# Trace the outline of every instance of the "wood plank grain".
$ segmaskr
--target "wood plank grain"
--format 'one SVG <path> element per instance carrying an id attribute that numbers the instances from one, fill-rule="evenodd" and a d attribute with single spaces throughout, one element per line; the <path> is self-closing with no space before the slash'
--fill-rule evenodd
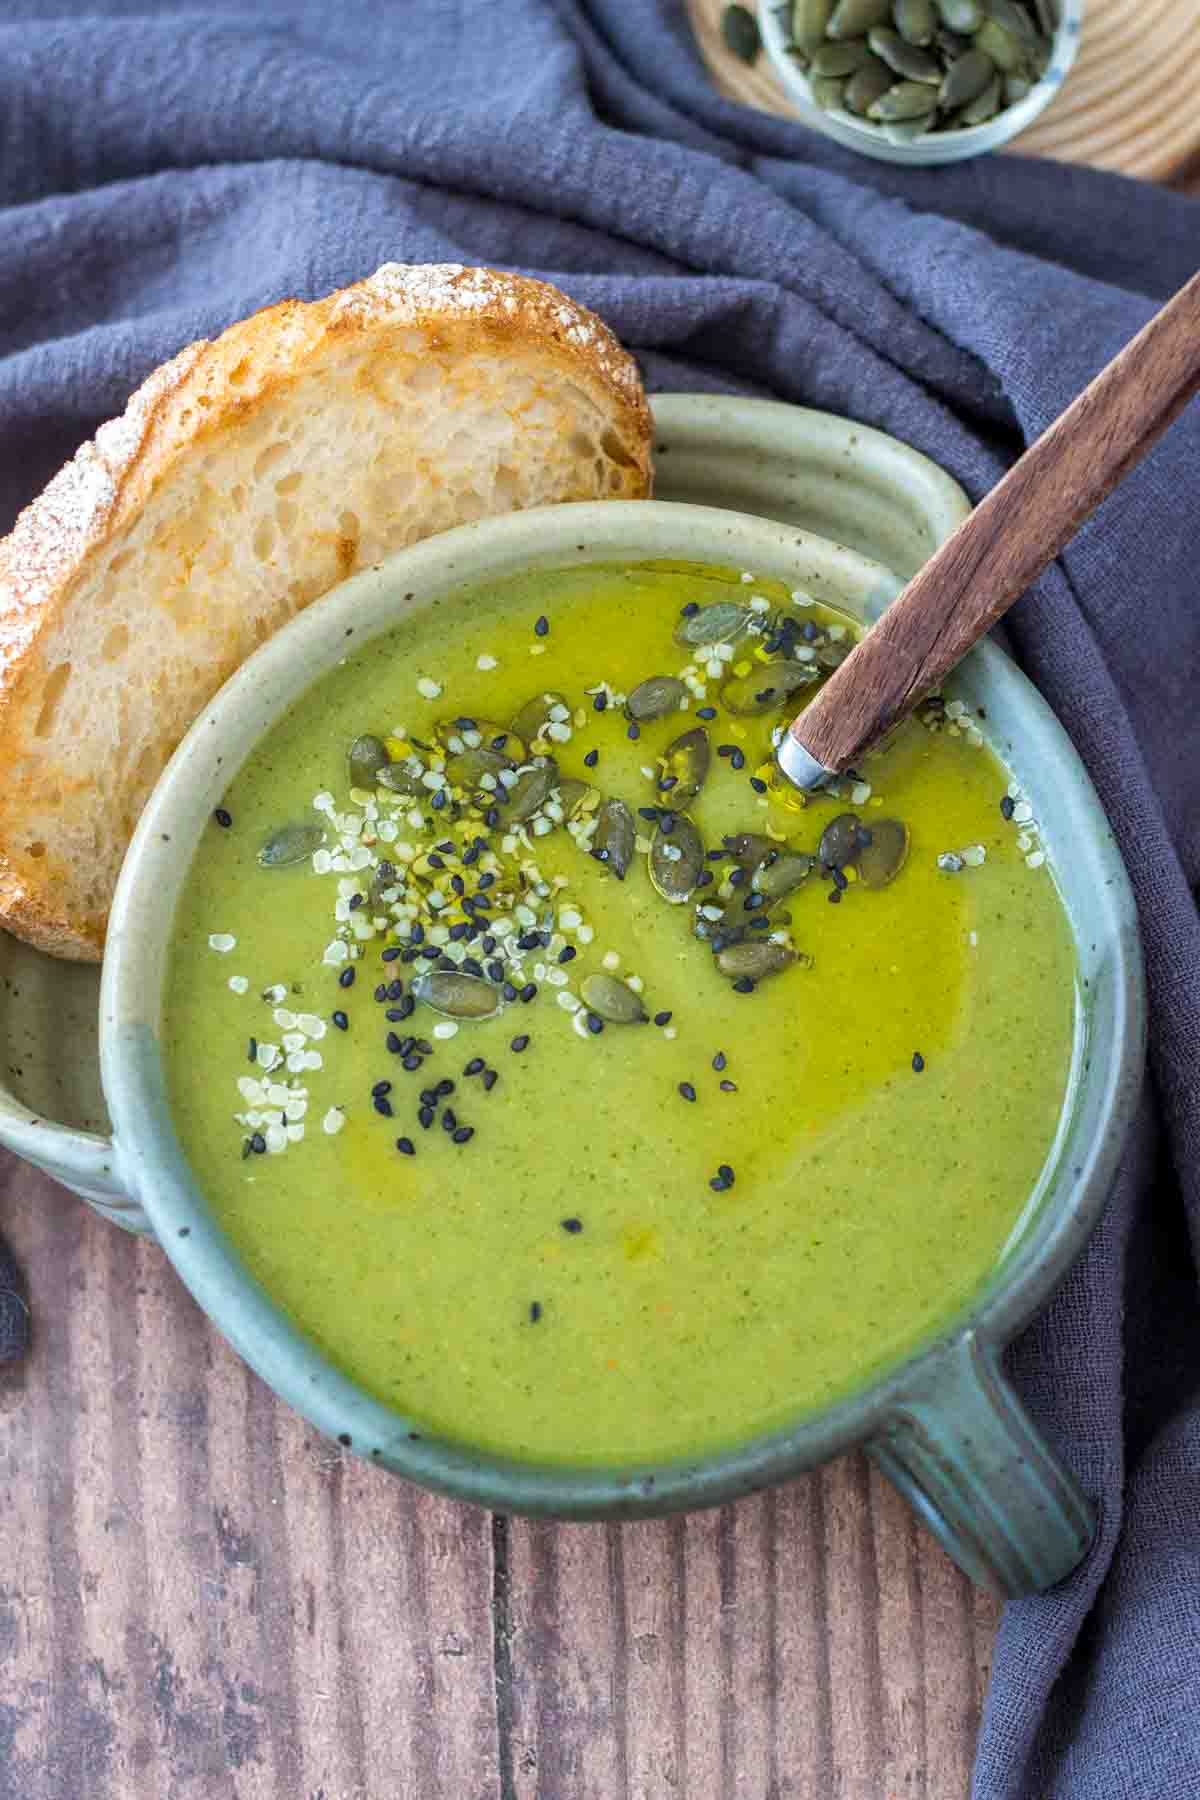
<path id="1" fill-rule="evenodd" d="M 0 1379 L 0 1488 L 9 1528 L 0 1602 L 0 1800 L 436 1800 L 864 1800 L 965 1798 L 996 1613 L 993 1602 L 975 1594 L 879 1476 L 858 1456 L 720 1511 L 616 1527 L 499 1520 L 412 1489 L 321 1439 L 243 1366 L 194 1306 L 156 1246 L 121 1235 L 38 1174 L 0 1159 L 2 1224 L 27 1274 L 35 1309 L 34 1354 Z"/>

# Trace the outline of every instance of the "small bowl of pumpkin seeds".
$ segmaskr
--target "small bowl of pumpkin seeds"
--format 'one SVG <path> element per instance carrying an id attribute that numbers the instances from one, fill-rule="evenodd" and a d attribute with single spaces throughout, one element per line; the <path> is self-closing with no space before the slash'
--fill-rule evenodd
<path id="1" fill-rule="evenodd" d="M 1082 0 L 784 0 L 762 0 L 759 17 L 764 48 L 805 122 L 851 148 L 885 161 L 931 165 L 964 159 L 1001 146 L 1031 124 L 1056 95 L 1076 56 L 1081 29 Z"/>

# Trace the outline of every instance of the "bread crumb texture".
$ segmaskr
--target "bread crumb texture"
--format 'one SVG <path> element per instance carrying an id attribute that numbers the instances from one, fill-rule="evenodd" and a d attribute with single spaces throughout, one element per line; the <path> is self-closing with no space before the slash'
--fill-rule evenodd
<path id="1" fill-rule="evenodd" d="M 479 268 L 387 265 L 364 281 L 313 304 L 287 300 L 186 349 L 147 378 L 120 418 L 105 424 L 19 518 L 0 552 L 0 922 L 52 954 L 97 960 L 120 863 L 145 800 L 179 739 L 227 677 L 288 619 L 346 577 L 431 534 L 483 517 L 554 502 L 648 496 L 652 424 L 635 364 L 600 320 L 545 283 Z"/>

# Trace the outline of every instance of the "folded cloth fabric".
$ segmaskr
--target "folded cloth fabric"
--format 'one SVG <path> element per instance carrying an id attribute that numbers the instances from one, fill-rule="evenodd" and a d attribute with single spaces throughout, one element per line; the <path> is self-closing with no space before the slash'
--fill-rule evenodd
<path id="1" fill-rule="evenodd" d="M 1200 261 L 1200 205 L 1113 177 L 999 156 L 940 170 L 894 170 L 716 96 L 694 49 L 682 0 L 416 0 L 383 8 L 373 0 L 262 0 L 252 8 L 92 0 L 87 9 L 0 1 L 0 527 L 151 368 L 188 341 L 283 295 L 316 296 L 391 259 L 484 261 L 544 274 L 603 315 L 639 356 L 650 388 L 755 392 L 832 409 L 893 432 L 946 466 L 976 498 Z M 1103 1226 L 1051 1307 L 1013 1353 L 1015 1379 L 1100 1506 L 1101 1534 L 1085 1566 L 1057 1590 L 1006 1610 L 975 1774 L 980 1800 L 1191 1800 L 1200 1790 L 1200 1347 L 1195 1261 L 1200 1203 L 1200 925 L 1190 889 L 1200 874 L 1200 737 L 1197 726 L 1200 409 L 1194 405 L 1012 614 L 1011 642 L 1079 745 L 1119 835 L 1143 912 L 1152 1011 L 1151 1076 Z"/>

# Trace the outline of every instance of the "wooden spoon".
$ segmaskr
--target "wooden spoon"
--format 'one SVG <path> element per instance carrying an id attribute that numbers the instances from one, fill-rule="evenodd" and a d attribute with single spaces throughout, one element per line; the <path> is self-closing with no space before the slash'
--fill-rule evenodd
<path id="1" fill-rule="evenodd" d="M 931 691 L 1052 561 L 1127 472 L 1139 462 L 1200 387 L 1200 273 L 1165 305 L 1035 442 L 914 577 L 789 728 L 776 751 L 780 771 L 800 789 L 809 789 L 848 768 Z"/>

